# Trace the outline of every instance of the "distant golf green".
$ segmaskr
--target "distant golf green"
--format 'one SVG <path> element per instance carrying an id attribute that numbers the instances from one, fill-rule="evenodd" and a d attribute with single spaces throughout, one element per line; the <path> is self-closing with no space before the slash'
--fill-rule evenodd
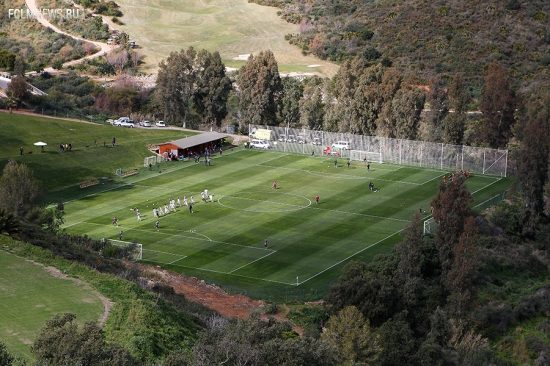
<path id="1" fill-rule="evenodd" d="M 168 57 L 171 52 L 192 46 L 196 49 L 206 49 L 211 52 L 218 50 L 226 66 L 238 68 L 244 64 L 247 58 L 241 55 L 256 54 L 263 50 L 272 50 L 278 62 L 280 72 L 317 73 L 323 76 L 333 76 L 337 71 L 338 66 L 330 62 L 320 60 L 312 56 L 304 56 L 300 48 L 289 44 L 285 39 L 285 35 L 299 32 L 299 27 L 282 20 L 277 14 L 278 8 L 262 6 L 242 0 L 171 0 L 139 2 L 128 0 L 117 0 L 124 15 L 121 19 L 124 25 L 111 24 L 114 28 L 128 33 L 133 40 L 142 48 L 136 50 L 146 56 L 144 60 L 147 64 L 145 68 L 146 72 L 156 73 L 160 61 Z"/>
<path id="2" fill-rule="evenodd" d="M 105 312 L 105 308 L 97 293 L 92 290 L 84 283 L 65 278 L 55 275 L 55 270 L 50 271 L 42 266 L 0 250 L 0 319 L 0 340 L 5 343 L 11 353 L 21 355 L 29 360 L 33 359 L 30 350 L 30 346 L 47 320 L 58 314 L 69 312 L 75 313 L 79 324 L 90 321 L 95 321 L 99 323 Z"/>

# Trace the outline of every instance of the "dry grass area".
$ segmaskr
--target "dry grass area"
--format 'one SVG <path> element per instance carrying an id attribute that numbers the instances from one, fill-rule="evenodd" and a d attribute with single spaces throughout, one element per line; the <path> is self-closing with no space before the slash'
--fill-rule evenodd
<path id="1" fill-rule="evenodd" d="M 139 51 L 146 56 L 144 71 L 148 73 L 157 73 L 157 64 L 172 52 L 192 46 L 196 49 L 205 49 L 219 52 L 226 66 L 238 68 L 246 62 L 238 59 L 239 55 L 248 54 L 256 54 L 263 50 L 269 49 L 273 51 L 279 64 L 279 70 L 283 73 L 315 73 L 322 76 L 331 76 L 336 73 L 338 66 L 332 63 L 319 60 L 311 56 L 303 56 L 299 48 L 291 45 L 283 38 L 286 34 L 298 32 L 298 27 L 284 21 L 278 17 L 276 8 L 256 5 L 243 0 L 122 0 L 117 0 L 124 14 L 121 19 L 125 25 L 110 24 L 113 28 L 127 32 L 136 43 L 142 47 Z"/>

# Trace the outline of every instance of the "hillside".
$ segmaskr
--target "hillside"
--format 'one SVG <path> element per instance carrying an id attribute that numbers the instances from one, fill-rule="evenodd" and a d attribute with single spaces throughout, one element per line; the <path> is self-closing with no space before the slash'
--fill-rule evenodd
<path id="1" fill-rule="evenodd" d="M 385 2 L 381 1 L 338 0 L 328 2 L 323 0 L 307 1 L 300 0 L 290 1 L 256 0 L 261 4 L 282 7 L 278 14 L 288 21 L 300 24 L 300 32 L 287 36 L 289 42 L 300 46 L 305 52 L 314 54 L 320 58 L 340 62 L 352 56 L 360 56 L 371 61 L 383 61 L 417 74 L 426 79 L 438 73 L 449 75 L 464 73 L 472 86 L 481 86 L 483 73 L 490 61 L 497 60 L 509 70 L 519 87 L 548 82 L 550 75 L 548 67 L 550 63 L 550 30 L 548 26 L 549 2 L 540 0 L 529 1 L 511 0 L 453 0 L 434 2 L 426 0 Z"/>

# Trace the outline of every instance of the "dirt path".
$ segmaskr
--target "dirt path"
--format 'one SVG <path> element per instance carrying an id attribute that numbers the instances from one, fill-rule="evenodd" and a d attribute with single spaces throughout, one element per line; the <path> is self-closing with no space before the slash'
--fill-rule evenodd
<path id="1" fill-rule="evenodd" d="M 80 41 L 92 43 L 101 50 L 94 54 L 84 57 L 80 59 L 67 62 L 63 64 L 63 68 L 83 62 L 87 60 L 93 59 L 102 56 L 118 47 L 110 45 L 101 42 L 93 41 L 77 37 L 66 32 L 61 30 L 49 22 L 49 20 L 45 17 L 41 17 L 37 16 L 35 19 L 44 26 L 52 29 L 57 33 L 63 34 L 73 38 Z M 34 14 L 40 14 L 40 12 L 37 5 L 36 0 L 25 0 L 25 3 L 29 10 Z M 55 70 L 50 67 L 45 69 L 44 71 L 51 72 Z"/>
<path id="2" fill-rule="evenodd" d="M 105 325 L 109 316 L 111 307 L 112 307 L 112 302 L 107 298 L 97 291 L 93 290 L 92 292 L 101 300 L 104 306 L 104 311 L 103 315 L 99 318 L 99 326 L 102 327 Z M 73 281 L 79 285 L 83 286 L 86 290 L 91 290 L 89 284 L 79 279 L 73 278 L 63 274 L 58 268 L 45 266 L 44 269 L 55 277 L 69 280 Z M 32 262 L 38 265 L 43 265 L 36 262 Z"/>

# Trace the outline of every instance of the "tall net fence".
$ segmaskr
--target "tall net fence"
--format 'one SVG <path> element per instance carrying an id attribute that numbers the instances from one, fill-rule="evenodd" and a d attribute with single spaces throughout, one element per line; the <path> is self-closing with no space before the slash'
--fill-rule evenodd
<path id="1" fill-rule="evenodd" d="M 262 138 L 269 141 L 271 148 L 279 151 L 318 155 L 331 155 L 336 154 L 341 157 L 362 160 L 366 154 L 374 157 L 373 162 L 380 160 L 384 163 L 413 166 L 451 171 L 469 171 L 473 173 L 493 175 L 504 177 L 508 174 L 508 151 L 504 150 L 438 143 L 389 138 L 374 136 L 368 136 L 312 130 L 269 126 L 249 125 L 249 131 L 261 131 Z M 348 148 L 338 148 L 344 142 Z M 351 151 L 360 151 L 364 154 L 355 153 Z"/>

